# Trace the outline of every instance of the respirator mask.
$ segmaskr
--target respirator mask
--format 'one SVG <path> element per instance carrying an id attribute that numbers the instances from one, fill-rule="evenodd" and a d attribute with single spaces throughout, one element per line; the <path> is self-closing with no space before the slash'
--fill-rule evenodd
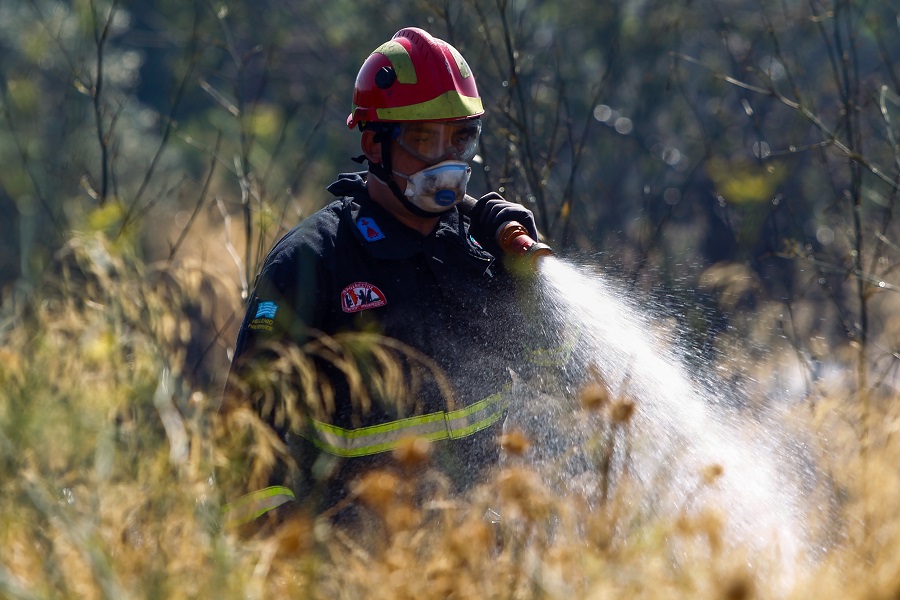
<path id="1" fill-rule="evenodd" d="M 448 160 L 422 170 L 411 175 L 407 175 L 394 171 L 394 174 L 406 180 L 405 196 L 413 205 L 429 213 L 439 214 L 445 212 L 465 197 L 467 183 L 471 174 L 471 169 L 466 162 Z"/>
<path id="2" fill-rule="evenodd" d="M 408 181 L 404 196 L 410 203 L 428 213 L 439 214 L 445 212 L 464 197 L 471 170 L 467 163 L 475 155 L 482 127 L 481 119 L 473 118 L 459 121 L 441 122 L 409 122 L 401 124 L 396 135 L 397 142 L 407 153 L 428 164 L 432 165 L 412 175 L 407 175 L 394 171 L 395 175 Z"/>
<path id="3" fill-rule="evenodd" d="M 480 119 L 472 118 L 455 121 L 440 122 L 429 121 L 405 122 L 384 130 L 379 135 L 388 136 L 380 139 L 385 151 L 383 164 L 370 165 L 370 173 L 390 187 L 393 192 L 407 210 L 420 217 L 431 217 L 445 214 L 464 198 L 468 181 L 472 172 L 467 162 L 475 156 L 482 127 Z M 408 154 L 429 166 L 411 175 L 404 174 L 392 169 L 389 141 L 395 141 Z M 407 184 L 402 192 L 394 181 L 393 176 L 404 179 Z"/>

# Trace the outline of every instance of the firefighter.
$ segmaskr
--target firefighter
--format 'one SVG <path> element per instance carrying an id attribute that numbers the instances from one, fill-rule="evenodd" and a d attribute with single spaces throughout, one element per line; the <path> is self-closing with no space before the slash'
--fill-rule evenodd
<path id="1" fill-rule="evenodd" d="M 438 469 L 458 492 L 470 488 L 498 459 L 497 439 L 509 400 L 503 389 L 521 353 L 523 320 L 516 299 L 514 277 L 505 269 L 496 240 L 497 227 L 510 220 L 521 223 L 535 241 L 539 238 L 531 211 L 492 192 L 476 201 L 465 193 L 482 128 L 483 107 L 470 66 L 453 46 L 419 28 L 404 28 L 370 54 L 358 72 L 347 126 L 361 131 L 362 161 L 368 171 L 342 174 L 327 188 L 337 199 L 302 221 L 273 247 L 262 267 L 237 339 L 225 400 L 232 406 L 249 403 L 274 430 L 291 457 L 272 471 L 269 487 L 252 491 L 234 504 L 243 520 L 296 508 L 350 519 L 354 513 L 350 484 L 362 474 L 391 464 L 393 451 L 413 438 L 430 442 L 429 468 Z"/>

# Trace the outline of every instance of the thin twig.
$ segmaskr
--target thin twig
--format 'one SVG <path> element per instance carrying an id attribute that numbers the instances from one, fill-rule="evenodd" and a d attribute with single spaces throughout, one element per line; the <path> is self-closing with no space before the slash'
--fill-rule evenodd
<path id="1" fill-rule="evenodd" d="M 99 205 L 104 206 L 109 194 L 109 173 L 110 169 L 109 142 L 113 129 L 111 124 L 109 128 L 105 128 L 103 122 L 103 105 L 104 67 L 105 45 L 109 38 L 110 29 L 117 9 L 118 0 L 113 0 L 108 14 L 102 29 L 98 29 L 98 16 L 95 0 L 91 0 L 90 4 L 96 49 L 96 77 L 91 90 L 91 95 L 96 128 L 96 134 L 101 153 L 101 178 L 99 194 Z"/>
<path id="2" fill-rule="evenodd" d="M 790 99 L 773 89 L 759 87 L 723 74 L 708 67 L 697 59 L 680 53 L 673 53 L 672 55 L 686 62 L 708 69 L 714 77 L 728 83 L 759 94 L 772 97 L 798 112 L 818 129 L 826 139 L 821 143 L 837 148 L 852 161 L 859 164 L 893 189 L 900 191 L 900 184 L 885 174 L 881 169 L 853 150 L 837 138 L 836 134 L 829 130 L 820 119 L 801 104 Z"/>
<path id="3" fill-rule="evenodd" d="M 172 134 L 176 127 L 176 114 L 186 91 L 188 82 L 191 78 L 197 62 L 196 55 L 197 44 L 199 37 L 199 23 L 200 17 L 199 10 L 196 10 L 190 39 L 187 51 L 188 60 L 186 69 L 177 89 L 168 112 L 160 141 L 139 188 L 131 202 L 121 224 L 117 237 L 124 232 L 148 187 L 151 180 L 156 171 L 159 162 Z"/>
<path id="4" fill-rule="evenodd" d="M 215 169 L 217 162 L 216 157 L 221 146 L 222 136 L 222 132 L 218 131 L 213 157 L 210 162 L 210 167 L 198 200 L 187 223 L 180 233 L 179 237 L 173 245 L 166 263 L 171 264 L 177 252 L 197 218 L 201 209 L 205 203 L 215 173 Z"/>

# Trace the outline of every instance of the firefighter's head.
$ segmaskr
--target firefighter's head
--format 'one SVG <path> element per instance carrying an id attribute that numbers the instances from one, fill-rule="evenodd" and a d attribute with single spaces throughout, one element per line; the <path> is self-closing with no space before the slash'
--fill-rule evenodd
<path id="1" fill-rule="evenodd" d="M 366 59 L 356 79 L 352 110 L 347 119 L 348 128 L 358 127 L 364 134 L 363 145 L 371 174 L 388 185 L 407 210 L 421 217 L 437 216 L 449 210 L 463 198 L 470 173 L 468 162 L 475 154 L 481 130 L 480 117 L 484 112 L 473 74 L 461 54 L 451 45 L 418 28 L 406 28 L 397 32 L 391 40 L 381 45 Z"/>

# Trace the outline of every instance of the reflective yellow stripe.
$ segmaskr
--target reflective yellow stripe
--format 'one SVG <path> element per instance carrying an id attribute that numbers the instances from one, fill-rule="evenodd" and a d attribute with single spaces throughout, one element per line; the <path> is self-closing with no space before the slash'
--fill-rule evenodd
<path id="1" fill-rule="evenodd" d="M 295 495 L 291 489 L 283 486 L 272 486 L 249 493 L 224 506 L 224 510 L 226 521 L 229 526 L 236 526 L 245 524 L 258 518 L 269 511 L 295 499 Z"/>
<path id="2" fill-rule="evenodd" d="M 580 337 L 580 331 L 573 334 L 568 335 L 566 340 L 559 345 L 553 348 L 548 348 L 531 350 L 528 355 L 529 362 L 537 366 L 550 367 L 559 367 L 565 365 L 571 358 L 576 343 Z"/>
<path id="3" fill-rule="evenodd" d="M 472 117 L 484 113 L 482 99 L 465 96 L 451 90 L 431 100 L 408 106 L 377 108 L 376 112 L 378 119 L 388 121 L 427 120 L 450 119 Z"/>
<path id="4" fill-rule="evenodd" d="M 306 436 L 312 443 L 327 453 L 342 457 L 356 457 L 372 455 L 393 450 L 405 439 L 415 437 L 433 441 L 464 438 L 486 428 L 498 421 L 509 404 L 504 393 L 500 392 L 464 408 L 448 412 L 438 412 L 356 429 L 347 429 L 318 421 L 311 421 L 312 433 Z"/>
<path id="5" fill-rule="evenodd" d="M 417 75 L 411 58 L 408 52 L 404 46 L 395 40 L 389 40 L 374 50 L 372 54 L 380 53 L 386 56 L 391 63 L 397 76 L 397 82 L 405 84 L 413 84 L 417 83 Z"/>
<path id="6" fill-rule="evenodd" d="M 467 63 L 459 52 L 452 46 L 448 45 L 447 48 L 452 54 L 459 69 L 460 73 L 464 79 L 472 76 L 471 71 Z"/>
<path id="7" fill-rule="evenodd" d="M 465 408 L 447 413 L 447 430 L 449 439 L 458 439 L 472 434 L 488 427 L 498 420 L 509 404 L 508 400 L 504 400 L 504 393 L 498 393 L 483 399 Z"/>

